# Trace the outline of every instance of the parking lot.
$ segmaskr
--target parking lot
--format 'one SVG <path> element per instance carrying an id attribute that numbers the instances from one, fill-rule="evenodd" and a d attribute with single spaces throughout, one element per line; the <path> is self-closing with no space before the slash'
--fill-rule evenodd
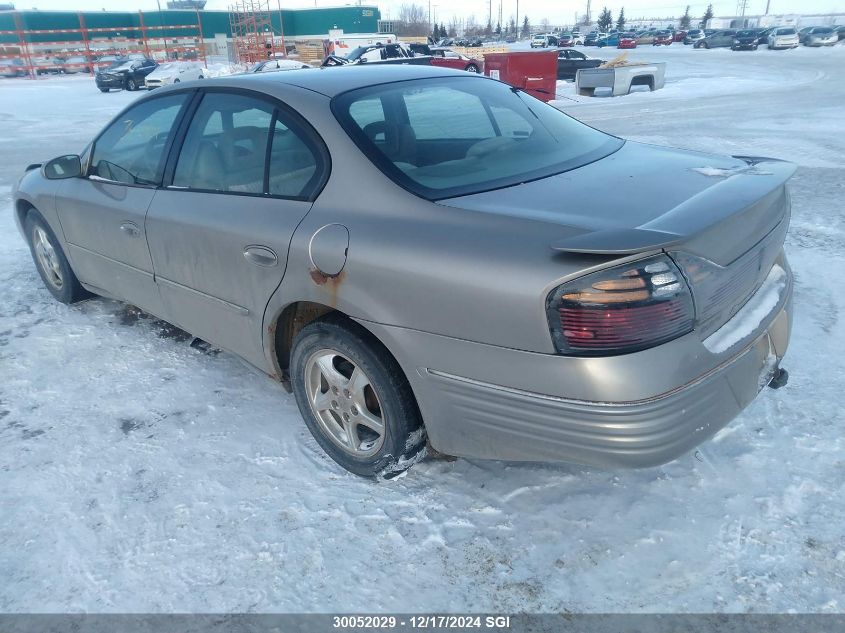
<path id="1" fill-rule="evenodd" d="M 664 48 L 643 47 L 629 52 L 629 60 L 667 61 L 667 87 L 620 97 L 578 97 L 571 83 L 559 82 L 555 106 L 590 125 L 630 140 L 725 154 L 767 156 L 793 161 L 799 168 L 791 183 L 793 214 L 787 249 L 797 279 L 792 344 L 784 363 L 791 380 L 781 391 L 766 390 L 740 417 L 697 450 L 661 468 L 610 472 L 563 465 L 426 460 L 395 480 L 375 482 L 349 475 L 324 455 L 303 424 L 292 395 L 227 354 L 192 343 L 189 335 L 105 298 L 67 307 L 54 301 L 41 282 L 12 218 L 11 186 L 29 163 L 82 149 L 104 123 L 139 93 L 98 93 L 91 76 L 0 80 L 0 489 L 0 610 L 13 612 L 306 611 L 375 612 L 496 611 L 500 612 L 841 611 L 845 608 L 845 457 L 841 389 L 845 373 L 844 296 L 840 288 L 845 272 L 845 135 L 843 67 L 845 47 L 767 51 L 697 50 L 677 44 Z M 586 49 L 608 59 L 618 51 Z"/>

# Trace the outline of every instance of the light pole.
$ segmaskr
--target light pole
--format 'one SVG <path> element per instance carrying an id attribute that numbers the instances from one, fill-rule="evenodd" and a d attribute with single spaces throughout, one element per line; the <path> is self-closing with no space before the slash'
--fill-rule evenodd
<path id="1" fill-rule="evenodd" d="M 519 0 L 516 0 L 516 21 L 515 19 L 516 31 L 515 35 L 517 42 L 519 39 L 520 30 L 519 13 Z"/>

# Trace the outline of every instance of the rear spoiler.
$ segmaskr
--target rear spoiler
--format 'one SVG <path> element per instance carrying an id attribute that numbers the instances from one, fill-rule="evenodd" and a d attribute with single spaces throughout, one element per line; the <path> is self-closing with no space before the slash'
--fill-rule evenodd
<path id="1" fill-rule="evenodd" d="M 33 170 L 38 169 L 42 166 L 42 163 L 31 163 L 33 164 L 29 164 L 25 169 L 25 173 Z"/>
<path id="2" fill-rule="evenodd" d="M 621 228 L 596 231 L 582 234 L 557 241 L 551 245 L 552 250 L 561 252 L 609 255 L 615 255 L 662 249 L 678 244 L 683 240 L 683 236 L 676 233 L 642 228 Z"/>

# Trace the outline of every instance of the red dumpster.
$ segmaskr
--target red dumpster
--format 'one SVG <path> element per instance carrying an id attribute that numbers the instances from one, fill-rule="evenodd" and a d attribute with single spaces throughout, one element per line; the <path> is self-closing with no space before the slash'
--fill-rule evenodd
<path id="1" fill-rule="evenodd" d="M 485 75 L 524 90 L 533 96 L 546 102 L 555 98 L 557 74 L 557 50 L 539 52 L 527 51 L 514 51 L 503 53 L 488 53 L 484 55 Z"/>

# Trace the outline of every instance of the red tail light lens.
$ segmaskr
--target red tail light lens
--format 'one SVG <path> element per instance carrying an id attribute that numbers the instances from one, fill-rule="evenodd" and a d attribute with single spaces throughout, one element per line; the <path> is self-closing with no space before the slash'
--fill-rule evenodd
<path id="1" fill-rule="evenodd" d="M 558 351 L 563 354 L 588 356 L 624 354 L 652 347 L 676 338 L 692 331 L 696 319 L 691 293 L 683 276 L 669 257 L 661 255 L 594 273 L 562 285 L 550 294 L 547 308 L 551 332 Z"/>

